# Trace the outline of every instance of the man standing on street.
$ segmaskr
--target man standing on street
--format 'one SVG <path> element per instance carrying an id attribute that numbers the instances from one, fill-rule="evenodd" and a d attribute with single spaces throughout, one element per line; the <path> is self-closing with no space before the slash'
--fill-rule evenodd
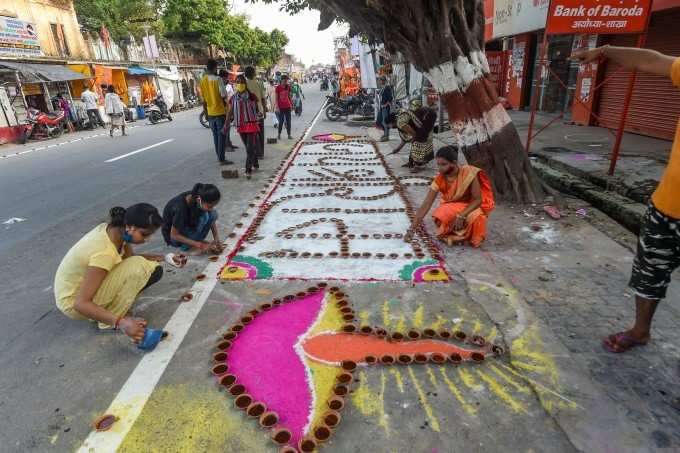
<path id="1" fill-rule="evenodd" d="M 81 95 L 81 100 L 85 105 L 90 125 L 94 129 L 99 126 L 105 127 L 104 121 L 101 119 L 98 108 L 98 96 L 92 91 L 87 86 Z"/>
<path id="2" fill-rule="evenodd" d="M 389 141 L 391 107 L 393 100 L 393 92 L 392 87 L 388 84 L 385 76 L 380 76 L 378 80 L 378 84 L 380 88 L 379 96 L 380 104 L 380 110 L 378 116 L 379 121 L 378 122 L 383 128 L 383 136 L 380 140 L 381 142 L 385 142 Z"/>
<path id="3" fill-rule="evenodd" d="M 230 118 L 226 117 L 225 120 L 224 137 L 225 135 L 225 151 L 232 151 L 237 148 L 232 142 L 230 137 L 231 127 L 231 123 Z M 224 69 L 219 70 L 219 75 L 223 82 L 224 83 L 227 96 L 226 97 L 227 102 L 234 95 L 234 90 L 229 80 L 229 73 Z"/>
<path id="4" fill-rule="evenodd" d="M 258 99 L 258 107 L 260 116 L 259 123 L 260 130 L 259 133 L 259 140 L 258 159 L 264 159 L 264 152 L 265 134 L 264 130 L 265 118 L 267 110 L 266 101 L 265 101 L 267 94 L 265 89 L 263 83 L 255 78 L 256 74 L 255 68 L 252 66 L 245 67 L 245 74 L 248 91 L 256 95 Z"/>
<path id="5" fill-rule="evenodd" d="M 278 113 L 278 139 L 281 140 L 281 134 L 284 124 L 286 128 L 288 136 L 288 139 L 292 139 L 291 130 L 291 119 L 292 99 L 291 88 L 288 82 L 288 75 L 282 75 L 280 84 L 276 88 L 275 92 L 276 96 Z"/>
<path id="6" fill-rule="evenodd" d="M 234 163 L 225 159 L 225 137 L 222 133 L 227 116 L 227 93 L 224 83 L 217 73 L 217 63 L 214 59 L 210 59 L 207 63 L 206 71 L 202 77 L 199 86 L 204 109 L 212 132 L 215 151 L 217 155 L 220 165 L 228 165 Z"/>
<path id="7" fill-rule="evenodd" d="M 652 197 L 641 227 L 636 255 L 629 284 L 636 294 L 636 316 L 634 326 L 629 330 L 611 335 L 603 340 L 603 346 L 611 352 L 618 353 L 625 352 L 636 346 L 645 345 L 649 342 L 652 320 L 659 301 L 665 298 L 673 271 L 680 266 L 680 122 L 679 122 L 667 167 L 657 188 Z M 680 58 L 668 56 L 652 50 L 646 49 L 605 46 L 590 50 L 575 52 L 571 58 L 587 63 L 601 59 L 609 59 L 627 69 L 669 77 L 676 86 L 680 89 Z"/>

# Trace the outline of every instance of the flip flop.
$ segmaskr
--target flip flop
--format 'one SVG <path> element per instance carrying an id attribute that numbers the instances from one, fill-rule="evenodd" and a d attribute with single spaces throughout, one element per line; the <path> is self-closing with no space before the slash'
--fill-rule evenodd
<path id="1" fill-rule="evenodd" d="M 544 211 L 553 219 L 558 220 L 562 217 L 561 213 L 557 207 L 551 205 L 547 205 L 543 207 Z"/>
<path id="2" fill-rule="evenodd" d="M 146 328 L 144 336 L 142 340 L 138 345 L 138 349 L 146 351 L 152 351 L 158 344 L 161 340 L 168 336 L 168 332 L 158 329 L 154 329 Z"/>
<path id="3" fill-rule="evenodd" d="M 632 348 L 638 346 L 643 346 L 647 344 L 647 343 L 635 339 L 624 333 L 626 332 L 621 332 L 614 334 L 607 337 L 602 340 L 602 344 L 604 348 L 610 352 L 615 353 L 621 353 L 626 352 Z"/>
<path id="4" fill-rule="evenodd" d="M 187 258 L 184 254 L 179 254 L 169 253 L 165 255 L 165 262 L 175 267 L 180 268 L 184 267 L 187 263 Z"/>

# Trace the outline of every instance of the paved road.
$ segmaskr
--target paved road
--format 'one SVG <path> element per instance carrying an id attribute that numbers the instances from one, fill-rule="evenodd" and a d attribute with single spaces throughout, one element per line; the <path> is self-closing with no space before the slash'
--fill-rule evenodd
<path id="1" fill-rule="evenodd" d="M 233 225 L 233 220 L 247 205 L 254 193 L 263 188 L 266 178 L 294 142 L 286 139 L 268 147 L 261 172 L 251 180 L 222 180 L 209 133 L 197 120 L 200 109 L 176 114 L 174 122 L 131 128 L 129 137 L 103 135 L 8 158 L 0 158 L 0 222 L 14 217 L 27 219 L 23 222 L 0 226 L 0 333 L 0 411 L 0 451 L 47 450 L 54 442 L 58 450 L 71 448 L 85 437 L 93 411 L 105 408 L 141 357 L 123 341 L 96 334 L 92 325 L 70 321 L 55 308 L 52 290 L 54 273 L 62 257 L 76 240 L 98 223 L 106 220 L 110 207 L 147 201 L 161 209 L 172 196 L 191 187 L 196 182 L 218 183 L 230 208 L 221 213 L 225 225 Z M 177 306 L 178 288 L 191 282 L 193 275 L 165 273 L 164 284 L 155 289 L 174 303 L 152 305 L 141 313 L 161 327 Z M 303 117 L 293 119 L 294 135 L 299 136 L 324 101 L 317 89 L 309 93 Z M 68 141 L 65 136 L 60 140 L 0 148 L 1 156 Z M 228 156 L 242 172 L 246 156 L 239 138 L 233 137 L 240 149 Z M 162 252 L 164 245 L 158 233 L 144 249 Z M 160 145 L 112 162 L 106 161 L 160 143 Z M 90 132 L 73 137 L 80 138 L 98 134 Z M 274 128 L 267 124 L 267 135 L 272 136 Z M 199 261 L 194 270 L 202 269 L 206 264 Z"/>

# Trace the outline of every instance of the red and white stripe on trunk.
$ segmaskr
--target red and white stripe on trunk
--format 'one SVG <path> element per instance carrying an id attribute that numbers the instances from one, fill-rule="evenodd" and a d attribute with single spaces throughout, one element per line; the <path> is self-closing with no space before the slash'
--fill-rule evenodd
<path id="1" fill-rule="evenodd" d="M 460 56 L 454 61 L 443 63 L 428 70 L 425 74 L 435 90 L 442 94 L 442 100 L 448 112 L 454 141 L 461 147 L 468 147 L 491 141 L 492 137 L 499 132 L 512 121 L 504 108 L 499 102 L 495 88 L 487 78 L 489 71 L 488 62 L 484 53 L 480 51 L 471 52 L 470 57 Z"/>

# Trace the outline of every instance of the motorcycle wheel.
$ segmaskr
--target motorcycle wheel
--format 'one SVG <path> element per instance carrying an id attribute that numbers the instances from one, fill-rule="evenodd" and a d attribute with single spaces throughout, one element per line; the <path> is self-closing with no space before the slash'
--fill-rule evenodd
<path id="1" fill-rule="evenodd" d="M 199 116 L 199 121 L 203 127 L 208 128 L 210 128 L 210 126 L 208 122 L 206 113 L 205 112 L 201 112 L 201 113 Z"/>
<path id="2" fill-rule="evenodd" d="M 149 119 L 152 124 L 156 124 L 160 121 L 161 117 L 161 116 L 158 112 L 154 111 L 151 111 L 149 115 Z"/>
<path id="3" fill-rule="evenodd" d="M 50 135 L 53 138 L 57 138 L 61 136 L 63 134 L 64 128 L 63 124 L 61 124 L 57 126 Z"/>
<path id="4" fill-rule="evenodd" d="M 332 105 L 327 108 L 325 112 L 326 116 L 329 120 L 334 122 L 340 120 L 343 115 L 343 113 L 341 109 L 334 105 Z"/>

